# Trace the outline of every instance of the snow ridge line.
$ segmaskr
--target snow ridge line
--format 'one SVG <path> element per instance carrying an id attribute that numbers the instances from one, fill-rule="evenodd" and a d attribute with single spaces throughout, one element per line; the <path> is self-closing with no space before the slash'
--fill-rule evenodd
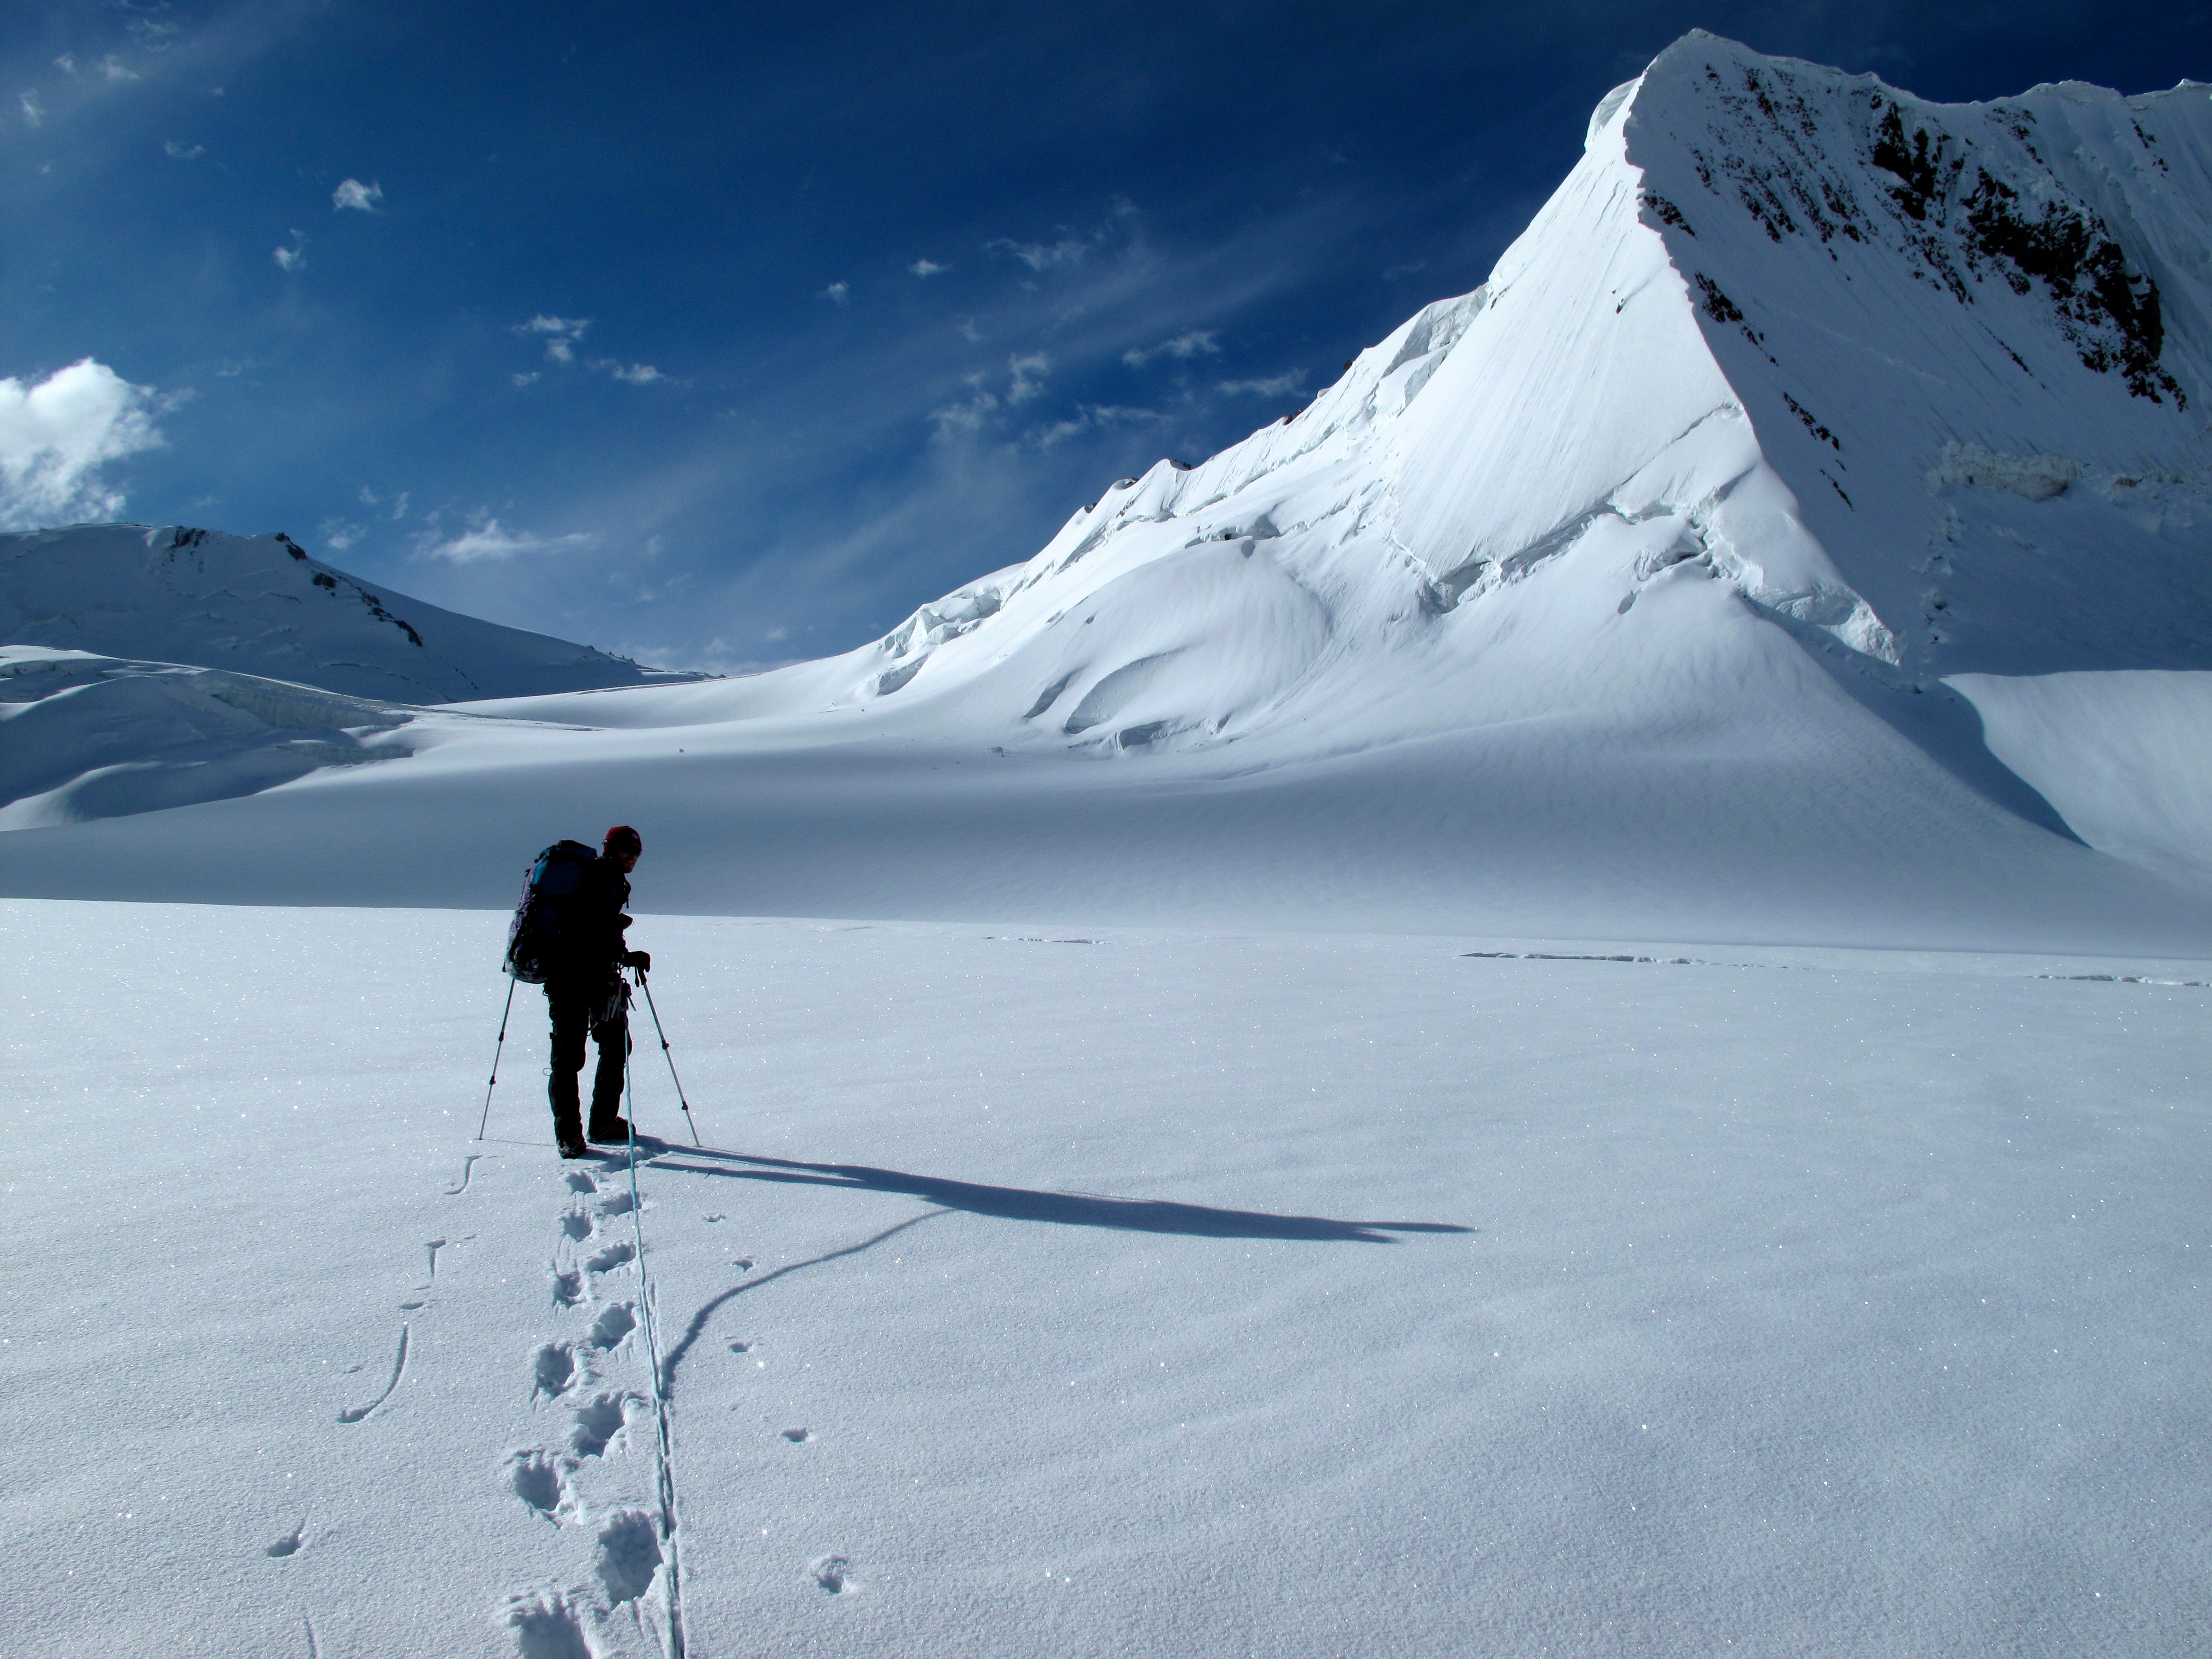
<path id="1" fill-rule="evenodd" d="M 638 1183 L 632 1041 L 625 1039 L 624 1086 L 628 1106 L 629 1170 L 640 1307 L 651 1375 L 657 1431 L 657 1480 L 667 1578 L 666 1606 L 669 1626 L 667 1659 L 684 1659 L 685 1650 L 678 1536 L 678 1515 L 667 1395 L 660 1366 L 653 1289 L 649 1277 L 641 1223 L 642 1202 Z"/>

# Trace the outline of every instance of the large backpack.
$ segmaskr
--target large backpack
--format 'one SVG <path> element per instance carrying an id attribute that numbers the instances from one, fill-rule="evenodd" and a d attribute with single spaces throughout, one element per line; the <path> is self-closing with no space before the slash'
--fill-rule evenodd
<path id="1" fill-rule="evenodd" d="M 542 851 L 531 868 L 511 921 L 503 966 L 518 981 L 543 985 L 557 963 L 562 947 L 573 922 L 574 897 L 578 892 L 586 866 L 596 861 L 598 855 L 589 846 L 565 839 Z"/>

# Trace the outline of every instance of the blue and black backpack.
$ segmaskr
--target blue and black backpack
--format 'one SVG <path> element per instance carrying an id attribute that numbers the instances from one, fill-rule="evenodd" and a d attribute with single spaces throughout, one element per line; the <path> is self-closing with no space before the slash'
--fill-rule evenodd
<path id="1" fill-rule="evenodd" d="M 586 867 L 598 860 L 594 849 L 571 840 L 563 840 L 544 850 L 532 865 L 512 917 L 503 967 L 519 981 L 543 985 L 555 965 L 571 922 L 570 913 Z"/>

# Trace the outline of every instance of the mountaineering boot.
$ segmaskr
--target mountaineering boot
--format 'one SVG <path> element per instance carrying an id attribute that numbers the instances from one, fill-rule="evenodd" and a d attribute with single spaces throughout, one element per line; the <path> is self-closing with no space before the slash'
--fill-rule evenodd
<path id="1" fill-rule="evenodd" d="M 589 1148 L 580 1126 L 577 1109 L 572 1104 L 565 1113 L 556 1109 L 554 1117 L 556 1138 L 561 1157 L 566 1159 L 589 1156 Z"/>
<path id="2" fill-rule="evenodd" d="M 604 1115 L 594 1113 L 589 1127 L 589 1140 L 599 1143 L 625 1142 L 630 1138 L 630 1125 L 626 1120 L 612 1113 Z"/>

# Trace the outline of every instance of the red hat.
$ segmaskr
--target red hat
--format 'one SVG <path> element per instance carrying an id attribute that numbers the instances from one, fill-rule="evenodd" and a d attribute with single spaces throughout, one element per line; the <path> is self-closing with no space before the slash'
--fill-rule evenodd
<path id="1" fill-rule="evenodd" d="M 642 848 L 641 837 L 636 830 L 625 824 L 619 824 L 608 829 L 602 845 L 609 848 L 618 848 L 633 853 L 641 853 Z"/>

